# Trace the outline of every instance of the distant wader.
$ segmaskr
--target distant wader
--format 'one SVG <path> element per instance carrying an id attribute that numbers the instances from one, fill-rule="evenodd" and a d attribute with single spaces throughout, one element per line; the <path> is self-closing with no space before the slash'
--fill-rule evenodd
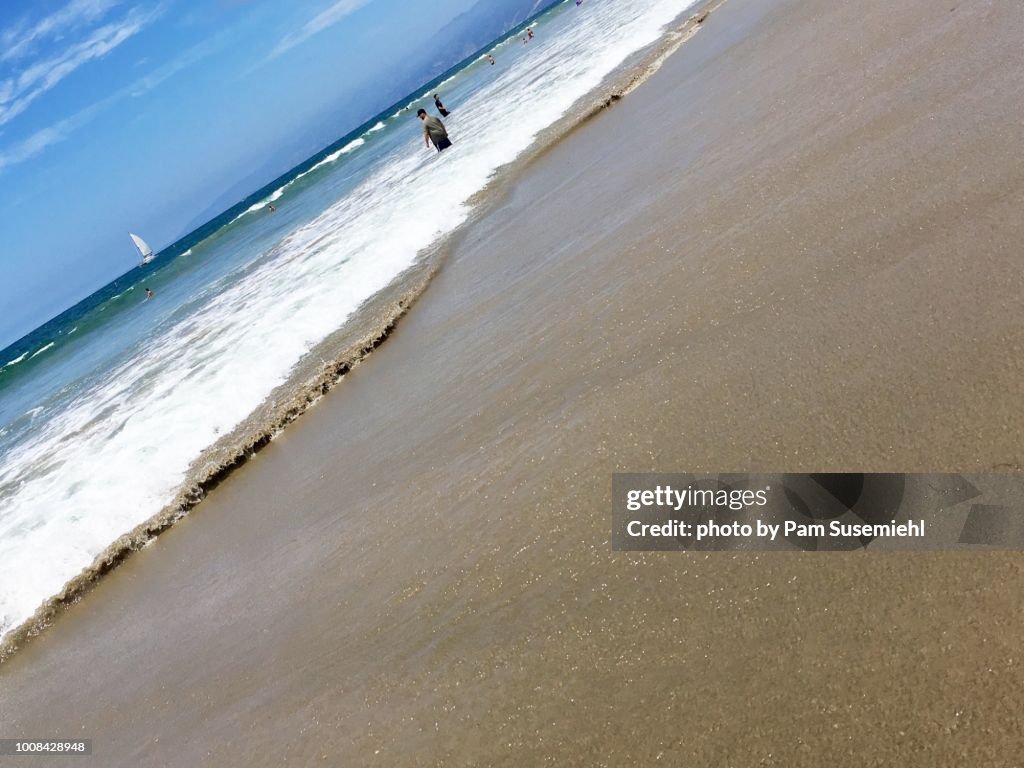
<path id="1" fill-rule="evenodd" d="M 428 115 L 424 120 L 424 131 L 439 153 L 453 145 L 448 136 L 446 129 L 441 120 L 433 116 Z"/>

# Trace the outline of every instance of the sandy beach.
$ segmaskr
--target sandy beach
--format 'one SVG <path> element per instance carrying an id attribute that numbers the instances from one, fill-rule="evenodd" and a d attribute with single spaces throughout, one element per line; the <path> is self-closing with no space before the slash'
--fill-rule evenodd
<path id="1" fill-rule="evenodd" d="M 609 551 L 612 471 L 1022 471 L 1024 415 L 1019 403 L 1024 364 L 1021 245 L 1024 240 L 1024 125 L 1017 114 L 1024 95 L 1024 9 L 1014 1 L 728 0 L 648 81 L 527 164 L 490 213 L 465 230 L 429 287 L 392 335 L 318 404 L 215 490 L 190 516 L 132 557 L 0 668 L 0 737 L 93 739 L 93 756 L 80 764 L 101 766 L 530 765 L 870 766 L 1018 765 L 1024 751 L 1023 560 L 1018 554 L 622 554 Z"/>

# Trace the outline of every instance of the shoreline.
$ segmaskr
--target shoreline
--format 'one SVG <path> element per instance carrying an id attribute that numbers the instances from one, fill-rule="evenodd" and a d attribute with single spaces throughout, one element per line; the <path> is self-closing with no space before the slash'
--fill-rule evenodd
<path id="1" fill-rule="evenodd" d="M 487 185 L 466 202 L 472 209 L 468 221 L 422 250 L 415 264 L 398 277 L 393 284 L 367 301 L 343 327 L 311 349 L 286 382 L 277 387 L 259 408 L 231 432 L 203 451 L 196 459 L 172 501 L 153 516 L 123 534 L 96 556 L 93 563 L 41 604 L 33 615 L 0 637 L 0 666 L 53 624 L 64 610 L 82 600 L 107 574 L 193 512 L 212 490 L 251 460 L 387 340 L 428 287 L 444 263 L 445 255 L 472 233 L 473 225 L 497 208 L 518 177 L 549 150 L 647 80 L 674 53 L 697 32 L 710 15 L 729 0 L 707 0 L 687 8 L 655 43 L 637 52 L 562 117 L 538 135 L 532 146 L 512 163 L 498 170 Z"/>
<path id="2" fill-rule="evenodd" d="M 620 471 L 973 471 L 1022 462 L 1024 415 L 1014 397 L 1024 370 L 1024 283 L 1016 246 L 1024 235 L 1024 127 L 1006 123 L 1006 105 L 1024 96 L 1018 41 L 1024 18 L 1006 1 L 954 12 L 917 0 L 894 7 L 877 0 L 749 0 L 725 5 L 715 23 L 666 61 L 648 83 L 544 153 L 453 248 L 400 329 L 317 403 L 317 418 L 299 419 L 204 499 L 203 514 L 187 517 L 104 578 L 93 596 L 0 667 L 0 706 L 14 735 L 91 738 L 103 768 L 179 765 L 819 765 L 824 754 L 839 766 L 1016 765 L 1024 670 L 1021 553 L 617 553 L 609 547 L 610 478 Z"/>

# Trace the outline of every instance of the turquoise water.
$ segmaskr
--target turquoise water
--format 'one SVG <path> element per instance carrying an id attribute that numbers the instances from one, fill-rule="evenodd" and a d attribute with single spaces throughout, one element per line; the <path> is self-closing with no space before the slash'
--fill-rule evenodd
<path id="1" fill-rule="evenodd" d="M 418 254 L 468 219 L 472 200 L 499 168 L 515 161 L 550 126 L 634 52 L 655 41 L 692 0 L 587 1 L 579 8 L 570 0 L 531 20 L 537 36 L 524 46 L 520 28 L 434 80 L 162 252 L 148 265 L 134 269 L 0 354 L 0 634 L 17 627 L 122 534 L 158 514 L 172 500 L 202 452 L 244 421 L 292 374 L 310 350 L 344 325 L 366 300 L 384 290 L 416 262 Z M 424 147 L 416 109 L 422 105 L 432 112 L 435 90 L 452 113 L 446 121 L 455 146 L 441 155 Z M 146 301 L 146 286 L 156 294 Z"/>

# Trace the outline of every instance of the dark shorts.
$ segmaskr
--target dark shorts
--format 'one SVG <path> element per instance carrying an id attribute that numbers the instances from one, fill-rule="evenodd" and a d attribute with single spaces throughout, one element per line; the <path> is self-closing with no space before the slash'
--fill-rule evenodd
<path id="1" fill-rule="evenodd" d="M 449 111 L 446 109 L 443 108 L 439 109 L 439 113 L 442 117 L 446 117 L 449 116 Z"/>
<path id="2" fill-rule="evenodd" d="M 440 152 L 452 146 L 452 142 L 447 138 L 443 138 L 433 142 L 439 153 Z"/>

